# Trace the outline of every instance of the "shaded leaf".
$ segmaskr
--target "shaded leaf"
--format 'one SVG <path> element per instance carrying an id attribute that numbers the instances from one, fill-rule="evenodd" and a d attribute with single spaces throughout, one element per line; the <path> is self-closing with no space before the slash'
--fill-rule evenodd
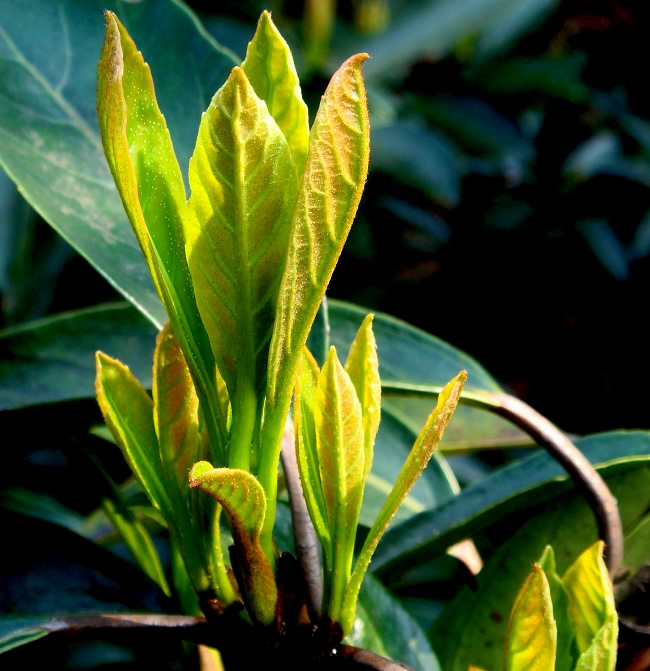
<path id="1" fill-rule="evenodd" d="M 263 11 L 260 17 L 253 40 L 249 43 L 245 59 L 241 66 L 258 97 L 266 102 L 269 112 L 276 122 L 286 138 L 297 170 L 297 174 L 301 175 L 304 168 L 308 147 L 309 129 L 308 110 L 302 98 L 299 81 L 292 55 L 288 45 L 275 26 L 269 12 Z"/>
<path id="2" fill-rule="evenodd" d="M 368 576 L 364 581 L 359 598 L 359 614 L 348 640 L 351 644 L 363 647 L 408 665 L 417 671 L 440 671 L 438 661 L 425 634 L 396 597 L 391 594 L 378 580 Z"/>
<path id="3" fill-rule="evenodd" d="M 555 668 L 557 633 L 556 623 L 553 617 L 553 607 L 548 583 L 543 570 L 539 564 L 535 564 L 532 572 L 522 587 L 514 604 L 510 619 L 508 635 L 506 639 L 506 671 L 547 671 Z"/>
<path id="4" fill-rule="evenodd" d="M 433 511 L 419 514 L 389 531 L 384 543 L 380 545 L 373 559 L 373 569 L 396 571 L 399 565 L 410 566 L 464 538 L 473 536 L 477 531 L 517 511 L 524 511 L 550 500 L 572 487 L 565 472 L 546 452 L 533 455 L 499 470 L 467 488 L 457 497 Z M 623 431 L 595 435 L 576 441 L 576 444 L 592 463 L 601 466 L 605 475 L 637 468 L 650 456 L 650 434 L 640 431 Z M 537 560 L 543 548 L 531 558 L 531 562 Z"/>
<path id="5" fill-rule="evenodd" d="M 216 90 L 236 61 L 222 49 L 201 29 L 195 16 L 182 4 L 168 0 L 143 0 L 138 3 L 125 3 L 118 0 L 68 0 L 44 4 L 38 0 L 28 0 L 18 3 L 3 3 L 0 9 L 0 94 L 4 102 L 0 123 L 0 163 L 39 213 L 133 303 L 160 328 L 166 319 L 110 176 L 101 146 L 96 120 L 96 64 L 105 31 L 101 17 L 104 8 L 118 12 L 139 45 L 145 50 L 157 83 L 158 98 L 174 138 L 181 164 L 186 166 L 196 134 L 196 121 L 207 104 L 203 92 Z M 157 38 L 161 33 L 167 36 L 164 41 Z"/>
<path id="6" fill-rule="evenodd" d="M 148 386 L 151 380 L 151 354 L 155 340 L 155 330 L 148 321 L 132 307 L 125 304 L 109 304 L 63 314 L 0 331 L 0 411 L 39 404 L 94 397 L 93 377 L 95 351 L 102 349 L 125 361 Z"/>
<path id="7" fill-rule="evenodd" d="M 147 576 L 160 587 L 167 596 L 171 596 L 170 589 L 157 551 L 148 532 L 142 523 L 132 516 L 118 509 L 110 499 L 105 499 L 102 505 L 108 517 L 118 532 L 137 563 Z"/>

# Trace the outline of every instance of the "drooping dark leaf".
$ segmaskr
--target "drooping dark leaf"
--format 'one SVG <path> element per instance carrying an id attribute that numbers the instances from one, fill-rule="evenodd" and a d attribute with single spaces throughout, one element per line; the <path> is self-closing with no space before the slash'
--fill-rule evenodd
<path id="1" fill-rule="evenodd" d="M 44 403 L 94 397 L 94 358 L 96 350 L 101 349 L 125 362 L 146 386 L 151 385 L 151 361 L 156 332 L 154 327 L 132 307 L 125 304 L 109 304 L 56 316 L 0 331 L 0 411 Z"/>

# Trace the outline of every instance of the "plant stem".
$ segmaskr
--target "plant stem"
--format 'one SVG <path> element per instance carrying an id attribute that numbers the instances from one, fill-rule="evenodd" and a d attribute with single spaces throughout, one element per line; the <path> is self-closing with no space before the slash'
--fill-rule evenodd
<path id="1" fill-rule="evenodd" d="M 287 422 L 282 442 L 282 452 L 281 457 L 291 504 L 297 559 L 302 571 L 305 583 L 307 600 L 307 608 L 312 622 L 318 621 L 320 614 L 323 597 L 323 585 L 322 570 L 320 562 L 318 540 L 306 504 L 300 480 L 296 455 L 293 428 L 291 423 Z"/>

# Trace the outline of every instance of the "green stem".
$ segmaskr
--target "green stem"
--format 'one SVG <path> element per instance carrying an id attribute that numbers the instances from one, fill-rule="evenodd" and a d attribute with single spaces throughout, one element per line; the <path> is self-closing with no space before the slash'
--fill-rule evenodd
<path id="1" fill-rule="evenodd" d="M 237 387 L 232 402 L 232 428 L 228 462 L 230 468 L 237 468 L 250 472 L 250 461 L 251 451 L 256 429 L 258 403 L 253 381 L 251 376 L 240 375 L 237 383 Z"/>

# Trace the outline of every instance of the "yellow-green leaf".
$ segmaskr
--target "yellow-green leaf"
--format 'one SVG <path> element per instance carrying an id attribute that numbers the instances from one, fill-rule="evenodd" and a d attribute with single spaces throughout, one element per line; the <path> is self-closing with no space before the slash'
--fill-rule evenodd
<path id="1" fill-rule="evenodd" d="M 381 388 L 376 343 L 372 327 L 373 315 L 369 314 L 365 318 L 351 346 L 345 367 L 354 385 L 361 405 L 363 421 L 365 461 L 365 475 L 367 476 L 371 469 L 373 454 L 373 447 L 380 420 Z"/>
<path id="2" fill-rule="evenodd" d="M 146 392 L 127 367 L 120 362 L 98 351 L 96 358 L 96 386 L 97 398 L 106 423 L 130 466 L 154 505 L 168 518 L 171 508 L 164 481 L 164 475 L 159 456 L 158 440 L 156 435 L 153 416 L 153 402 Z"/>
<path id="3" fill-rule="evenodd" d="M 561 579 L 556 571 L 555 555 L 551 546 L 547 546 L 539 560 L 539 564 L 544 572 L 548 582 L 553 608 L 553 613 L 557 629 L 557 637 L 555 671 L 573 671 L 576 661 L 574 656 L 575 638 L 572 621 L 569 612 L 569 599 Z"/>
<path id="4" fill-rule="evenodd" d="M 375 550 L 397 510 L 428 463 L 448 424 L 459 401 L 467 376 L 466 371 L 462 371 L 445 386 L 438 397 L 437 404 L 419 435 L 386 500 L 367 536 L 356 563 L 346 591 L 341 624 L 346 634 L 352 629 L 360 587 Z"/>
<path id="5" fill-rule="evenodd" d="M 314 416 L 318 381 L 320 372 L 314 358 L 305 347 L 297 377 L 294 401 L 294 429 L 297 460 L 303 491 L 311 519 L 324 551 L 326 565 L 331 566 L 331 538 L 329 520 L 323 492 L 317 447 L 316 429 Z"/>
<path id="6" fill-rule="evenodd" d="M 319 376 L 314 409 L 316 440 L 322 487 L 328 515 L 332 546 L 331 587 L 327 612 L 331 619 L 338 622 L 345 588 L 350 575 L 356 530 L 363 492 L 365 470 L 364 465 L 364 440 L 361 407 L 353 384 L 337 357 L 336 350 L 332 346 Z"/>
<path id="7" fill-rule="evenodd" d="M 563 583 L 569 598 L 569 612 L 574 625 L 577 644 L 580 653 L 586 652 L 591 646 L 593 641 L 615 610 L 613 590 L 603 558 L 603 552 L 604 544 L 600 541 L 589 548 L 572 564 L 563 577 Z"/>
<path id="8" fill-rule="evenodd" d="M 334 75 L 323 97 L 310 134 L 308 156 L 293 217 L 293 226 L 285 272 L 282 281 L 269 359 L 268 399 L 274 405 L 291 393 L 298 360 L 356 213 L 367 175 L 369 151 L 369 124 L 365 91 L 361 75 L 361 66 L 368 56 L 364 53 L 349 58 Z"/>
<path id="9" fill-rule="evenodd" d="M 196 376 L 200 395 L 210 399 L 214 388 L 213 373 L 214 361 L 207 336 L 197 307 L 184 250 L 183 215 L 185 211 L 185 187 L 165 120 L 157 105 L 150 69 L 125 29 L 114 14 L 106 11 L 106 36 L 98 68 L 98 116 L 100 132 L 107 160 L 128 217 L 141 247 L 157 290 Z M 216 450 L 225 444 L 225 421 L 206 403 L 205 411 Z"/>
<path id="10" fill-rule="evenodd" d="M 557 632 L 553 611 L 549 586 L 544 572 L 539 564 L 535 564 L 532 572 L 519 592 L 512 611 L 505 646 L 505 671 L 552 671 L 555 667 Z"/>
<path id="11" fill-rule="evenodd" d="M 290 220 L 297 192 L 297 175 L 287 141 L 263 102 L 255 93 L 242 69 L 237 67 L 214 97 L 201 122 L 196 147 L 190 163 L 191 196 L 188 204 L 186 253 L 199 307 L 219 370 L 226 383 L 232 405 L 233 419 L 229 465 L 248 469 L 259 394 L 265 388 L 268 353 L 279 286 L 284 267 L 290 230 Z"/>
<path id="12" fill-rule="evenodd" d="M 308 111 L 302 97 L 299 81 L 292 55 L 288 45 L 275 26 L 268 11 L 264 11 L 259 19 L 256 32 L 248 47 L 246 57 L 241 66 L 258 97 L 266 102 L 269 111 L 284 134 L 287 141 L 299 175 L 303 172 L 307 153 L 309 133 Z"/>
<path id="13" fill-rule="evenodd" d="M 179 493 L 184 497 L 188 494 L 187 479 L 190 468 L 198 459 L 201 442 L 198 417 L 199 405 L 194 386 L 179 342 L 169 322 L 159 334 L 154 355 L 153 382 L 154 421 L 159 443 L 161 462 L 169 483 L 175 482 Z"/>
<path id="14" fill-rule="evenodd" d="M 240 585 L 246 603 L 252 616 L 266 626 L 274 621 L 277 599 L 277 588 L 272 569 L 262 550 L 259 540 L 266 512 L 266 497 L 260 484 L 253 475 L 240 469 L 222 468 L 215 469 L 207 462 L 203 461 L 194 465 L 189 476 L 190 487 L 200 489 L 214 497 L 223 508 L 231 521 L 236 554 L 244 584 Z"/>
<path id="15" fill-rule="evenodd" d="M 614 671 L 616 666 L 618 629 L 618 619 L 616 613 L 612 612 L 608 616 L 604 624 L 594 638 L 589 649 L 584 652 L 579 658 L 574 671 Z"/>

